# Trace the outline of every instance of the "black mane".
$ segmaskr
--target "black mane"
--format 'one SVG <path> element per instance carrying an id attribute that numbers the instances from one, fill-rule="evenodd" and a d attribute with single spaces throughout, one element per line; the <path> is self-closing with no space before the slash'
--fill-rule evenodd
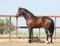
<path id="1" fill-rule="evenodd" d="M 22 9 L 26 11 L 26 12 L 30 14 L 31 15 L 27 15 L 30 16 L 32 18 L 37 17 L 33 15 L 35 14 L 32 14 L 31 12 L 24 8 L 19 8 L 18 10 Z"/>

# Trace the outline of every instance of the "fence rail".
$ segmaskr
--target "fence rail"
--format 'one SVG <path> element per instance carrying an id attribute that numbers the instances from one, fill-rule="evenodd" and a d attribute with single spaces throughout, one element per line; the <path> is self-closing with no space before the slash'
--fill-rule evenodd
<path id="1" fill-rule="evenodd" d="M 10 21 L 9 21 L 11 25 L 11 18 L 14 17 L 16 18 L 16 26 L 0 26 L 0 28 L 9 28 L 10 30 L 9 36 L 5 37 L 1 37 L 0 35 L 0 39 L 8 39 L 21 38 L 30 38 L 28 37 L 19 37 L 18 34 L 18 28 L 28 28 L 25 26 L 18 26 L 18 18 L 15 17 L 15 15 L 0 15 L 0 17 L 4 17 L 2 18 L 7 17 L 8 17 Z M 59 38 L 60 40 L 60 37 L 57 37 L 56 34 L 56 28 L 60 28 L 60 26 L 56 26 L 56 18 L 60 18 L 60 16 L 49 16 L 47 17 L 51 17 L 55 19 L 55 33 L 53 38 L 56 38 L 54 39 Z M 14 37 L 12 36 L 11 38 L 11 28 L 16 28 L 16 37 Z M 44 37 L 40 37 L 40 33 L 39 35 L 39 38 L 46 38 Z M 40 27 L 39 29 L 39 34 L 40 32 Z M 40 17 L 42 16 L 37 16 Z M 23 17 L 22 15 L 21 17 Z M 35 38 L 36 38 L 36 37 L 35 36 Z"/>

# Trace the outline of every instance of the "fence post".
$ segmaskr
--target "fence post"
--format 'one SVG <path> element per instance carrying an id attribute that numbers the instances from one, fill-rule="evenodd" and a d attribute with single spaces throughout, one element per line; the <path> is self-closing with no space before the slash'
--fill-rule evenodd
<path id="1" fill-rule="evenodd" d="M 16 18 L 16 39 L 18 36 L 18 18 Z"/>
<path id="2" fill-rule="evenodd" d="M 9 29 L 9 41 L 11 38 L 11 26 Z M 10 27 L 11 25 L 11 17 L 9 17 L 10 26 L 9 24 Z"/>
<path id="3" fill-rule="evenodd" d="M 56 16 L 55 18 L 55 41 L 56 39 Z"/>
<path id="4" fill-rule="evenodd" d="M 39 29 L 39 39 L 40 37 L 40 27 Z"/>

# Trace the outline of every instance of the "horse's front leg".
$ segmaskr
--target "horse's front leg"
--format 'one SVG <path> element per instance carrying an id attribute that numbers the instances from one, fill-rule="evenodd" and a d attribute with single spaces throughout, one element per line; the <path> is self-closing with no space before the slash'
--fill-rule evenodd
<path id="1" fill-rule="evenodd" d="M 31 38 L 32 32 L 32 28 L 28 28 L 29 32 L 29 43 L 31 43 Z"/>
<path id="2" fill-rule="evenodd" d="M 33 29 L 31 29 L 32 33 L 32 38 L 33 36 Z"/>

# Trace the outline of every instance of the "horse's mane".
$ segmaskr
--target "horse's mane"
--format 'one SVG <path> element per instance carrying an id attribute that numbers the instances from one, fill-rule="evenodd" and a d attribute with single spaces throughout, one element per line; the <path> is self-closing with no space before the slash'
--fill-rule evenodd
<path id="1" fill-rule="evenodd" d="M 24 10 L 28 13 L 29 13 L 31 17 L 35 17 L 37 16 L 33 16 L 35 15 L 31 13 L 31 12 L 24 8 L 20 8 L 18 9 L 23 9 Z"/>

